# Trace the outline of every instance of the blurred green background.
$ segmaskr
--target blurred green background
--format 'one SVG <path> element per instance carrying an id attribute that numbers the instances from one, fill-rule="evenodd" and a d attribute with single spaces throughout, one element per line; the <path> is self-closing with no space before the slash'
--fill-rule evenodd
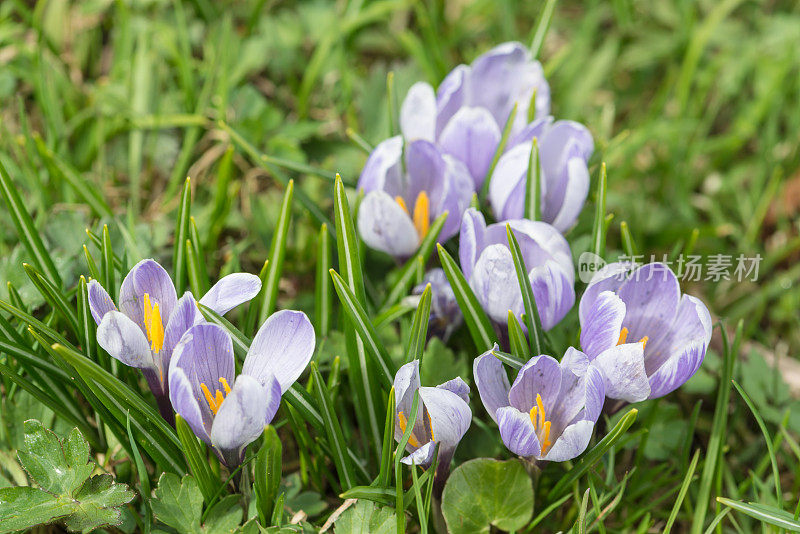
<path id="1" fill-rule="evenodd" d="M 0 158 L 15 180 L 68 284 L 87 271 L 82 251 L 87 227 L 96 233 L 107 222 L 117 246 L 136 258 L 152 256 L 169 264 L 178 194 L 186 176 L 192 179 L 195 218 L 212 273 L 259 270 L 267 254 L 285 182 L 290 178 L 322 218 L 331 214 L 332 172 L 354 185 L 367 155 L 347 136 L 350 130 L 373 145 L 389 135 L 387 74 L 393 71 L 398 100 L 415 80 L 438 83 L 450 69 L 507 40 L 530 42 L 544 3 L 509 0 L 190 1 L 148 0 L 3 0 L 0 4 Z M 699 280 L 683 288 L 701 297 L 730 328 L 745 318 L 745 360 L 739 364 L 744 384 L 766 419 L 777 424 L 800 388 L 800 285 L 800 149 L 800 3 L 787 1 L 704 0 L 579 2 L 560 0 L 539 54 L 552 89 L 553 115 L 586 123 L 596 140 L 592 177 L 605 161 L 609 176 L 608 211 L 615 213 L 609 230 L 608 257 L 621 252 L 620 222 L 627 222 L 639 252 L 649 257 L 689 250 L 704 257 L 719 254 L 761 256 L 757 282 Z M 304 209 L 297 192 L 278 307 L 313 308 L 315 238 L 320 220 Z M 11 282 L 31 307 L 42 302 L 20 266 L 27 257 L 6 210 L 0 213 L 0 280 Z M 713 353 L 689 391 L 712 393 L 718 359 Z M 750 440 L 736 461 L 745 466 L 763 454 L 763 442 Z M 592 209 L 585 209 L 576 233 L 591 226 Z M 670 416 L 656 435 L 675 435 Z M 385 259 L 371 256 L 375 273 L 384 273 Z M 697 429 L 707 433 L 710 422 L 701 417 Z M 653 458 L 669 454 L 669 447 L 648 453 Z M 304 164 L 325 172 L 304 172 Z M 736 430 L 753 437 L 752 428 Z"/>

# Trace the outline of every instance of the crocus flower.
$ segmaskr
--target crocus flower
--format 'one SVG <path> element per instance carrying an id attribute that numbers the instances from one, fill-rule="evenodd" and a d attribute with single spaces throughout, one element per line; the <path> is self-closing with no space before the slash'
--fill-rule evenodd
<path id="1" fill-rule="evenodd" d="M 435 93 L 429 84 L 422 82 L 415 84 L 409 91 L 401 107 L 400 124 L 403 135 L 407 140 L 422 139 L 434 142 L 444 150 L 466 164 L 473 179 L 476 189 L 481 187 L 501 138 L 501 133 L 515 105 L 517 109 L 510 128 L 512 137 L 522 131 L 528 123 L 529 107 L 535 90 L 535 117 L 544 117 L 549 113 L 550 91 L 539 62 L 533 59 L 528 49 L 519 42 L 509 42 L 500 45 L 475 59 L 471 65 L 460 65 L 448 74 Z"/>
<path id="2" fill-rule="evenodd" d="M 476 383 L 481 399 L 488 413 L 498 425 L 502 440 L 510 451 L 525 458 L 549 461 L 565 461 L 580 455 L 587 447 L 595 424 L 601 412 L 604 400 L 604 380 L 601 372 L 591 364 L 585 354 L 570 347 L 560 362 L 548 355 L 533 356 L 520 370 L 511 387 L 503 364 L 489 351 L 476 358 L 473 369 Z"/>
<path id="3" fill-rule="evenodd" d="M 141 369 L 157 401 L 162 415 L 168 420 L 172 420 L 172 411 L 168 399 L 168 373 L 171 355 L 182 336 L 191 326 L 203 319 L 193 295 L 188 291 L 178 300 L 174 283 L 162 266 L 152 259 L 145 259 L 136 264 L 121 283 L 118 309 L 106 290 L 95 280 L 90 281 L 88 288 L 88 297 L 91 314 L 98 325 L 97 340 L 100 346 L 113 357 L 127 365 Z M 218 281 L 199 302 L 222 315 L 238 305 L 251 299 L 260 291 L 261 283 L 258 276 L 244 273 L 235 273 L 227 276 Z"/>
<path id="4" fill-rule="evenodd" d="M 608 397 L 632 402 L 666 395 L 687 381 L 699 368 L 704 358 L 711 337 L 712 325 L 709 311 L 702 301 L 690 295 L 682 295 L 676 275 L 664 263 L 650 263 L 637 268 L 632 263 L 613 263 L 607 265 L 594 276 L 580 301 L 581 345 L 584 351 L 605 372 Z"/>
<path id="5" fill-rule="evenodd" d="M 525 311 L 521 291 L 507 239 L 506 224 L 510 225 L 519 244 L 528 273 L 542 326 L 546 331 L 559 322 L 571 308 L 575 301 L 574 282 L 574 269 L 568 243 L 558 231 L 547 223 L 522 219 L 508 221 L 487 226 L 481 213 L 471 208 L 465 212 L 461 227 L 459 252 L 462 271 L 483 308 L 492 320 L 499 324 L 507 324 L 509 309 L 518 317 Z"/>
<path id="6" fill-rule="evenodd" d="M 593 151 L 594 146 L 591 134 L 583 125 L 572 121 L 558 121 L 553 123 L 551 118 L 536 121 L 527 127 L 510 142 L 506 151 L 500 158 L 493 172 L 489 187 L 489 200 L 497 220 L 518 219 L 524 217 L 525 191 L 533 138 L 537 139 L 540 160 L 541 208 L 542 221 L 549 223 L 563 233 L 574 224 L 583 206 L 589 190 L 589 175 L 587 163 Z"/>
<path id="7" fill-rule="evenodd" d="M 429 322 L 428 337 L 437 336 L 446 341 L 455 329 L 461 324 L 463 317 L 454 293 L 442 268 L 436 268 L 428 271 L 424 276 L 421 284 L 417 285 L 413 290 L 413 295 L 421 295 L 427 286 L 431 285 L 431 309 Z"/>
<path id="8" fill-rule="evenodd" d="M 366 194 L 361 204 L 358 215 L 358 229 L 365 243 L 372 248 L 385 252 L 399 259 L 408 258 L 414 253 L 430 228 L 430 224 L 441 214 L 447 211 L 448 217 L 439 236 L 439 241 L 445 241 L 457 233 L 461 215 L 469 204 L 473 192 L 471 179 L 463 163 L 448 155 L 444 154 L 432 143 L 422 140 L 407 142 L 404 147 L 402 138 L 398 136 L 386 140 L 378 145 L 370 156 L 361 174 L 358 185 Z"/>
<path id="9" fill-rule="evenodd" d="M 221 326 L 208 323 L 195 325 L 187 331 L 176 348 L 170 366 L 169 382 L 171 403 L 175 410 L 189 425 L 197 436 L 212 447 L 221 460 L 230 467 L 238 465 L 243 459 L 246 446 L 258 437 L 277 412 L 282 394 L 299 378 L 312 356 L 316 344 L 313 327 L 304 312 L 285 310 L 272 314 L 261 327 L 252 341 L 239 376 L 235 376 L 235 366 L 232 338 Z"/>
<path id="10" fill-rule="evenodd" d="M 472 414 L 468 404 L 469 388 L 463 380 L 458 377 L 435 387 L 420 387 L 419 370 L 419 361 L 415 360 L 402 366 L 396 374 L 394 382 L 395 396 L 395 439 L 399 442 L 406 431 L 415 393 L 419 390 L 419 404 L 416 418 L 406 449 L 410 454 L 401 460 L 406 465 L 431 466 L 438 443 L 438 465 L 436 474 L 437 484 L 442 486 L 449 471 L 449 466 L 457 445 L 470 426 Z"/>

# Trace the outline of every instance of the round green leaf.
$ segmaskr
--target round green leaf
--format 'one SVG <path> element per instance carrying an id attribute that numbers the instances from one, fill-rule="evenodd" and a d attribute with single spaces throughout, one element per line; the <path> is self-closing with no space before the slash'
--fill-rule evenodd
<path id="1" fill-rule="evenodd" d="M 506 531 L 517 530 L 526 525 L 533 513 L 533 490 L 531 481 L 520 461 L 516 460 L 501 461 L 484 458 L 479 458 L 467 462 L 458 467 L 451 475 L 444 489 L 442 497 L 442 510 L 449 532 L 453 534 L 490 532 L 490 525 Z"/>

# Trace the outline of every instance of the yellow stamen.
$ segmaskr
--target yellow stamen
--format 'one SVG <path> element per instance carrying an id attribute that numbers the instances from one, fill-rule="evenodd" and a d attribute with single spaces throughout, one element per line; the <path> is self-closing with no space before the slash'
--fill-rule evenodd
<path id="1" fill-rule="evenodd" d="M 219 377 L 219 381 L 223 386 L 225 391 L 224 392 L 225 396 L 226 396 L 230 393 L 231 389 L 227 381 L 224 377 Z"/>
<path id="2" fill-rule="evenodd" d="M 617 345 L 625 344 L 627 340 L 627 338 L 629 331 L 627 328 L 623 327 L 621 330 L 619 338 Z"/>
<path id="3" fill-rule="evenodd" d="M 543 428 L 546 420 L 546 415 L 545 410 L 542 399 L 540 394 L 537 394 L 536 403 L 537 401 L 537 406 L 539 410 L 539 426 Z"/>
<path id="4" fill-rule="evenodd" d="M 150 300 L 148 293 L 145 293 L 143 298 L 144 302 L 144 323 L 147 335 L 149 341 L 150 337 L 149 331 L 152 319 L 152 308 Z"/>
<path id="5" fill-rule="evenodd" d="M 214 415 L 216 415 L 221 406 L 227 393 L 229 393 L 230 389 L 227 385 L 227 381 L 222 377 L 220 380 L 226 388 L 226 394 L 216 388 L 214 396 L 207 387 L 204 382 L 200 384 L 202 390 L 209 407 Z"/>
<path id="6" fill-rule="evenodd" d="M 158 303 L 152 304 L 148 293 L 145 293 L 143 297 L 144 319 L 145 332 L 148 340 L 151 344 L 151 349 L 154 353 L 158 354 L 163 347 L 164 339 L 164 329 Z"/>
<path id="7" fill-rule="evenodd" d="M 406 213 L 410 215 L 409 211 L 403 197 L 399 196 L 395 196 L 395 200 Z"/>
<path id="8" fill-rule="evenodd" d="M 431 416 L 430 417 L 430 412 L 427 412 L 428 418 L 428 422 L 430 430 L 431 436 L 431 440 L 435 442 L 435 438 L 433 430 Z"/>
<path id="9" fill-rule="evenodd" d="M 164 330 L 158 303 L 156 303 L 152 310 L 152 318 L 150 332 L 150 336 L 152 345 L 152 349 L 154 353 L 158 354 L 163 347 L 164 339 Z"/>
<path id="10" fill-rule="evenodd" d="M 413 217 L 414 225 L 419 235 L 420 239 L 424 238 L 428 232 L 430 223 L 430 212 L 429 199 L 427 194 L 425 191 L 421 191 L 418 195 L 415 202 Z"/>
<path id="11" fill-rule="evenodd" d="M 550 437 L 551 421 L 546 420 L 546 413 L 541 395 L 537 393 L 536 405 L 531 408 L 529 412 L 529 416 L 540 443 L 541 447 L 541 453 L 543 456 L 551 445 Z"/>
<path id="12" fill-rule="evenodd" d="M 403 411 L 399 411 L 398 414 L 398 419 L 400 426 L 402 432 L 405 433 L 408 424 L 407 419 Z M 420 445 L 412 430 L 408 442 L 412 447 L 419 447 Z"/>
<path id="13" fill-rule="evenodd" d="M 619 339 L 616 345 L 626 344 L 629 331 L 627 328 L 623 327 L 621 330 Z M 643 349 L 645 348 L 649 338 L 648 336 L 643 336 L 638 342 L 643 344 Z"/>

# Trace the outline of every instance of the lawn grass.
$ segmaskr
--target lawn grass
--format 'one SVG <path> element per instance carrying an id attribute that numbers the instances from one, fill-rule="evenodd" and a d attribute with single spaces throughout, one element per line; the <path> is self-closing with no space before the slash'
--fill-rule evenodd
<path id="1" fill-rule="evenodd" d="M 99 262 L 100 251 L 85 231 L 102 236 L 104 224 L 123 265 L 150 256 L 172 265 L 173 232 L 186 176 L 191 178 L 193 226 L 208 273 L 259 272 L 269 254 L 286 185 L 294 178 L 293 207 L 276 307 L 313 310 L 319 225 L 336 232 L 333 176 L 339 172 L 346 186 L 354 185 L 366 156 L 353 134 L 371 146 L 391 134 L 390 110 L 416 79 L 437 84 L 451 68 L 506 40 L 531 43 L 544 2 L 407 0 L 185 2 L 160 0 L 70 2 L 7 0 L 0 4 L 0 157 L 42 236 L 64 289 L 76 288 L 80 275 L 89 275 L 83 244 Z M 800 234 L 800 12 L 795 2 L 613 0 L 609 2 L 558 1 L 539 55 L 552 90 L 554 116 L 584 122 L 595 136 L 596 150 L 589 168 L 595 178 L 603 161 L 608 169 L 607 212 L 615 214 L 608 231 L 606 258 L 624 252 L 623 221 L 639 254 L 675 257 L 679 254 L 761 256 L 757 282 L 698 280 L 682 288 L 704 299 L 719 325 L 703 369 L 680 393 L 641 404 L 635 425 L 539 525 L 547 531 L 571 528 L 579 516 L 596 532 L 661 532 L 669 522 L 673 532 L 702 532 L 717 514 L 723 531 L 755 532 L 761 520 L 714 500 L 718 497 L 779 507 L 794 515 L 799 496 L 800 376 L 792 365 L 800 348 Z M 36 260 L 20 240 L 10 211 L 0 210 L 0 293 L 0 300 L 19 300 L 38 317 L 51 321 L 44 299 L 27 277 L 21 263 Z M 20 416 L 54 417 L 23 394 L 3 401 L 1 481 L 12 480 L 13 450 L 20 445 Z M 328 506 L 312 519 L 322 519 L 342 503 L 333 487 L 305 464 L 316 461 L 284 442 L 284 475 L 300 472 L 306 489 L 320 494 Z M 365 252 L 365 291 L 374 313 L 382 300 L 374 284 L 392 265 L 374 253 Z M 343 336 L 334 331 L 321 349 L 320 370 L 328 376 L 338 355 L 345 361 Z M 460 449 L 456 460 L 494 453 L 488 427 Z M 434 354 L 468 373 L 474 353 L 459 345 Z M 380 332 L 394 357 L 407 333 L 384 327 Z M 564 468 L 543 471 L 536 490 L 554 487 Z M 572 235 L 589 234 L 594 210 L 587 207 Z M 116 472 L 121 481 L 134 482 L 129 459 Z M 386 98 L 389 72 L 396 97 Z M 589 488 L 588 506 L 581 515 L 583 492 Z M 600 425 L 609 430 L 624 411 Z"/>

